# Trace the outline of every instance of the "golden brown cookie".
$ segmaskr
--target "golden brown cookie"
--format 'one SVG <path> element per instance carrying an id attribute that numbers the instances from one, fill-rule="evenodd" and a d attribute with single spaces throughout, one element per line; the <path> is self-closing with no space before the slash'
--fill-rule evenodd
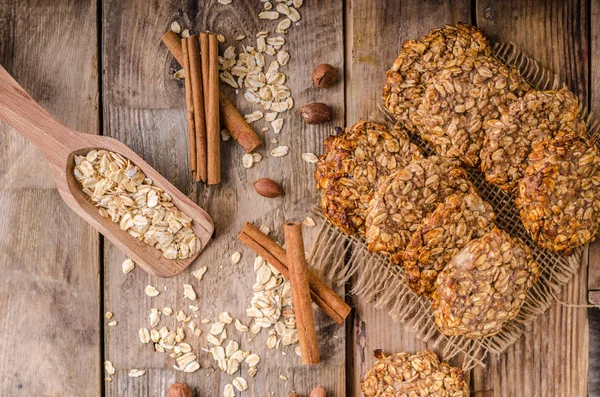
<path id="1" fill-rule="evenodd" d="M 422 154 L 416 145 L 411 143 L 406 132 L 399 127 L 395 127 L 390 130 L 384 125 L 366 121 L 360 121 L 342 134 L 328 137 L 324 143 L 325 152 L 320 158 L 314 175 L 318 189 L 322 190 L 321 205 L 325 216 L 346 234 L 364 234 L 364 213 L 379 181 L 391 173 L 403 168 L 412 160 L 422 158 Z"/>
<path id="2" fill-rule="evenodd" d="M 527 291 L 537 279 L 540 270 L 529 249 L 521 240 L 510 237 L 505 231 L 495 228 L 482 237 L 471 241 L 453 258 L 439 274 L 436 283 L 436 289 L 432 295 L 432 305 L 435 322 L 443 334 L 450 336 L 461 335 L 474 340 L 499 333 L 505 323 L 516 317 L 525 299 Z"/>
<path id="3" fill-rule="evenodd" d="M 493 58 L 486 56 L 479 56 L 473 60 L 471 64 L 449 67 L 442 70 L 431 79 L 424 92 L 423 98 L 412 121 L 419 131 L 422 138 L 429 143 L 438 155 L 459 159 L 465 164 L 472 167 L 479 163 L 480 153 L 484 139 L 483 127 L 490 120 L 499 118 L 501 114 L 508 111 L 508 106 L 529 89 L 516 68 L 509 68 Z"/>
<path id="4" fill-rule="evenodd" d="M 403 256 L 404 272 L 407 283 L 411 289 L 418 294 L 429 295 L 433 292 L 438 274 L 455 255 L 468 243 L 472 240 L 482 236 L 491 230 L 495 218 L 495 214 L 491 206 L 476 194 L 455 194 L 446 198 L 445 202 L 440 204 L 432 214 L 424 219 L 422 225 L 413 233 Z"/>
<path id="5" fill-rule="evenodd" d="M 518 183 L 522 177 L 527 164 L 527 157 L 535 144 L 543 140 L 551 139 L 558 130 L 572 131 L 582 137 L 586 136 L 586 128 L 584 120 L 580 117 L 578 109 L 579 103 L 575 95 L 565 88 L 557 91 L 541 91 L 533 90 L 510 105 L 509 111 L 498 119 L 490 120 L 487 125 L 483 146 L 480 153 L 482 170 L 485 174 L 488 182 L 498 186 L 508 192 L 514 192 Z"/>
<path id="6" fill-rule="evenodd" d="M 384 107 L 408 128 L 414 128 L 412 119 L 422 99 L 425 88 L 431 78 L 444 68 L 452 67 L 470 63 L 479 55 L 491 55 L 490 46 L 488 41 L 481 30 L 466 24 L 459 23 L 455 26 L 446 25 L 446 27 L 432 30 L 419 40 L 409 40 L 404 42 L 396 60 L 393 65 L 386 73 L 386 84 L 383 91 Z"/>
<path id="7" fill-rule="evenodd" d="M 528 165 L 520 182 L 516 202 L 523 224 L 540 247 L 568 255 L 576 248 L 594 239 L 599 231 L 600 199 L 600 160 L 596 146 L 580 137 L 574 132 L 559 131 L 553 139 L 536 144 L 528 158 Z"/>
<path id="8" fill-rule="evenodd" d="M 467 173 L 456 160 L 436 156 L 432 156 L 421 160 L 415 160 L 399 171 L 386 178 L 377 189 L 366 212 L 366 238 L 369 250 L 374 252 L 382 251 L 398 255 L 391 258 L 397 263 L 400 259 L 400 254 L 406 246 L 412 233 L 420 226 L 424 218 L 436 209 L 438 204 L 444 201 L 449 195 L 462 192 L 470 193 L 475 191 L 474 187 L 468 179 Z"/>
<path id="9" fill-rule="evenodd" d="M 469 397 L 469 387 L 464 378 L 464 373 L 462 369 L 450 366 L 447 362 L 441 361 L 434 352 L 426 350 L 415 354 L 405 353 L 397 353 L 390 355 L 386 355 L 380 350 L 375 350 L 375 356 L 377 360 L 373 367 L 364 376 L 361 381 L 361 389 L 365 397 L 416 397 L 420 396 L 441 397 Z"/>

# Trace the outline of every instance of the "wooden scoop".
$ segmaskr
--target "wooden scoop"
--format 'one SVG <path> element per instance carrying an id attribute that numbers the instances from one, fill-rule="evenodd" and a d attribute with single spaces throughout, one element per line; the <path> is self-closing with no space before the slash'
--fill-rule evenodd
<path id="1" fill-rule="evenodd" d="M 192 228 L 201 242 L 203 249 L 211 238 L 214 227 L 210 216 L 171 184 L 140 157 L 125 145 L 113 138 L 80 133 L 62 124 L 54 118 L 36 102 L 27 93 L 10 75 L 4 68 L 0 66 L 0 119 L 21 133 L 42 152 L 51 166 L 58 190 L 66 204 L 131 258 L 146 271 L 161 277 L 171 277 L 185 269 L 198 255 L 185 259 L 170 260 L 163 257 L 161 251 L 136 239 L 120 229 L 119 224 L 101 216 L 91 200 L 83 191 L 73 172 L 75 155 L 84 155 L 92 149 L 103 149 L 117 153 L 128 159 L 142 170 L 145 175 L 153 180 L 155 184 L 169 194 L 177 208 L 193 219 Z"/>

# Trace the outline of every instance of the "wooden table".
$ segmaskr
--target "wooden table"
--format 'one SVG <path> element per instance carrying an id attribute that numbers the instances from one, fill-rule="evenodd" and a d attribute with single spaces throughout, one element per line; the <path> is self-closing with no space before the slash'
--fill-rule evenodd
<path id="1" fill-rule="evenodd" d="M 265 23 L 257 19 L 260 2 L 237 0 L 227 7 L 212 1 L 82 0 L 5 0 L 0 3 L 0 62 L 39 102 L 64 123 L 80 131 L 111 136 L 127 144 L 214 217 L 216 237 L 192 269 L 207 265 L 210 269 L 198 288 L 201 318 L 214 318 L 224 309 L 243 319 L 254 277 L 251 265 L 253 256 L 234 239 L 244 222 L 267 223 L 281 239 L 283 219 L 302 217 L 316 202 L 311 166 L 300 159 L 303 152 L 322 153 L 321 143 L 335 125 L 351 124 L 362 118 L 379 117 L 377 108 L 385 70 L 391 65 L 401 43 L 447 23 L 463 21 L 482 27 L 493 40 L 517 41 L 529 55 L 559 74 L 590 108 L 600 110 L 596 94 L 600 89 L 600 59 L 592 48 L 600 37 L 600 2 L 590 0 L 510 1 L 474 0 L 446 1 L 390 0 L 306 1 L 299 26 L 292 27 L 286 38 L 292 59 L 287 71 L 296 106 L 319 100 L 333 105 L 335 118 L 331 124 L 306 127 L 296 110 L 287 115 L 280 142 L 291 146 L 291 154 L 283 158 L 268 158 L 248 171 L 241 166 L 242 149 L 231 142 L 223 144 L 223 184 L 211 187 L 193 183 L 187 170 L 186 118 L 182 83 L 172 80 L 175 63 L 159 39 L 174 19 L 187 26 L 223 33 L 229 40 L 241 33 L 257 33 Z M 151 306 L 184 306 L 181 285 L 192 280 L 190 271 L 170 280 L 156 279 L 137 269 L 125 277 L 120 268 L 125 256 L 66 208 L 55 189 L 49 168 L 40 154 L 16 132 L 3 125 L 0 129 L 0 266 L 3 270 L 0 285 L 0 394 L 15 396 L 163 396 L 169 384 L 184 377 L 171 368 L 172 359 L 138 342 L 137 329 L 145 324 Z M 599 395 L 600 317 L 597 310 L 556 304 L 527 329 L 524 336 L 497 361 L 488 360 L 488 368 L 471 371 L 470 380 L 475 396 L 580 396 Z M 266 351 L 264 332 L 252 345 L 242 342 L 264 357 L 257 377 L 251 380 L 246 396 L 285 396 L 292 388 L 305 395 L 317 384 L 324 384 L 333 396 L 360 396 L 360 377 L 373 362 L 372 351 L 377 347 L 389 352 L 424 350 L 428 345 L 359 298 L 347 298 L 356 308 L 344 326 L 337 326 L 318 314 L 323 361 L 317 368 L 303 368 L 293 354 L 283 356 L 280 350 Z M 590 300 L 600 303 L 600 244 L 592 244 L 585 254 L 583 266 L 558 298 L 567 303 L 586 303 L 589 283 Z M 202 396 L 217 396 L 231 377 L 219 372 L 207 354 L 200 354 L 202 369 L 186 378 Z M 343 71 L 343 80 L 328 91 L 319 91 L 310 85 L 312 67 L 324 61 Z M 281 181 L 286 192 L 284 199 L 268 200 L 256 196 L 250 183 L 265 175 Z M 103 360 L 110 359 L 118 370 L 110 382 L 104 382 Z M 142 293 L 146 283 L 160 287 L 163 293 L 152 302 Z M 245 255 L 240 265 L 230 264 L 229 255 L 240 249 Z M 112 310 L 119 325 L 108 328 L 103 312 Z M 126 376 L 130 368 L 145 368 L 147 375 L 134 379 Z M 236 104 L 243 112 L 253 109 L 239 97 Z"/>

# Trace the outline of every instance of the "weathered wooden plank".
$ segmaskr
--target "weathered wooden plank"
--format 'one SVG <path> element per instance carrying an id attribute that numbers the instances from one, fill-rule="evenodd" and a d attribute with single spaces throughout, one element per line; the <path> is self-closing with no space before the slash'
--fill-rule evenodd
<path id="1" fill-rule="evenodd" d="M 222 144 L 222 183 L 216 186 L 194 185 L 188 174 L 185 107 L 182 83 L 172 81 L 171 75 L 177 66 L 160 42 L 161 36 L 174 19 L 183 26 L 222 33 L 227 39 L 227 45 L 240 46 L 233 38 L 242 33 L 249 37 L 240 43 L 255 46 L 255 34 L 265 29 L 274 33 L 277 22 L 257 19 L 263 3 L 237 0 L 227 7 L 216 2 L 125 2 L 110 0 L 104 3 L 104 93 L 106 133 L 128 144 L 171 181 L 208 211 L 215 222 L 216 236 L 196 262 L 181 275 L 167 281 L 153 278 L 136 269 L 126 277 L 121 273 L 120 264 L 125 257 L 108 244 L 105 251 L 105 307 L 115 313 L 119 326 L 107 330 L 105 340 L 107 357 L 117 366 L 118 373 L 107 387 L 107 395 L 166 396 L 166 388 L 174 379 L 183 380 L 183 375 L 171 368 L 173 361 L 166 355 L 152 352 L 151 346 L 140 344 L 137 334 L 139 326 L 147 326 L 149 307 L 187 308 L 189 301 L 183 301 L 181 284 L 188 283 L 195 285 L 198 294 L 199 318 L 195 320 L 206 335 L 209 326 L 200 324 L 200 319 L 207 318 L 215 321 L 219 313 L 226 310 L 246 323 L 245 309 L 251 297 L 254 274 L 252 269 L 253 255 L 236 241 L 237 234 L 246 221 L 269 225 L 275 237 L 282 241 L 282 225 L 285 219 L 302 217 L 318 200 L 312 179 L 313 166 L 302 161 L 301 154 L 305 152 L 320 154 L 322 142 L 334 124 L 341 124 L 344 118 L 343 81 L 323 92 L 311 86 L 310 75 L 316 63 L 329 62 L 343 71 L 342 2 L 330 1 L 300 8 L 302 19 L 286 33 L 286 48 L 292 56 L 290 65 L 282 69 L 289 77 L 289 84 L 296 104 L 294 109 L 284 116 L 285 124 L 282 134 L 261 133 L 267 145 L 259 150 L 265 158 L 251 169 L 245 170 L 240 163 L 244 150 L 231 141 Z M 247 378 L 250 386 L 245 396 L 287 395 L 292 388 L 307 395 L 314 386 L 321 383 L 335 396 L 345 396 L 345 328 L 332 323 L 319 312 L 317 319 L 323 361 L 314 368 L 302 367 L 292 348 L 282 350 L 266 350 L 264 330 L 251 344 L 232 327 L 228 331 L 230 337 L 240 342 L 241 348 L 255 351 L 263 358 L 256 379 L 246 376 L 246 366 L 237 374 Z M 202 369 L 186 377 L 200 396 L 221 395 L 223 387 L 234 378 L 219 371 L 209 354 L 198 350 L 208 345 L 204 335 L 200 338 L 186 337 L 198 353 Z M 335 122 L 317 126 L 305 127 L 297 110 L 302 104 L 318 100 L 333 104 Z M 270 177 L 281 182 L 286 195 L 277 199 L 264 199 L 253 191 L 252 182 L 261 177 Z M 269 151 L 281 144 L 291 147 L 290 155 L 280 158 L 270 158 Z M 195 282 L 189 271 L 208 265 L 208 271 L 202 283 Z M 142 291 L 147 283 L 160 287 L 161 295 L 150 300 Z M 133 367 L 145 368 L 149 372 L 141 378 L 129 379 L 126 372 Z M 244 253 L 241 264 L 231 264 L 229 256 L 238 249 Z M 237 97 L 237 107 L 247 113 L 257 109 Z M 173 327 L 175 319 L 163 317 L 162 325 Z M 233 100 L 233 91 L 222 85 L 223 91 Z M 253 126 L 259 131 L 267 123 L 260 121 Z M 288 381 L 280 380 L 279 375 L 287 376 Z M 268 141 L 278 138 L 277 145 Z"/>
<path id="2" fill-rule="evenodd" d="M 586 309 L 569 307 L 555 303 L 548 312 L 525 330 L 525 335 L 496 362 L 488 359 L 489 367 L 484 371 L 478 370 L 474 371 L 474 388 L 476 396 L 512 396 L 516 395 L 539 396 L 585 396 L 587 392 L 588 356 L 588 325 Z M 492 39 L 518 42 L 526 53 L 547 68 L 559 74 L 571 89 L 585 100 L 589 97 L 588 86 L 588 28 L 585 1 L 516 1 L 477 1 L 476 22 Z M 560 301 L 577 304 L 586 302 L 587 258 L 586 254 L 581 268 L 568 285 L 557 297 Z"/>
<path id="3" fill-rule="evenodd" d="M 99 309 L 99 235 L 64 205 L 55 187 L 50 168 L 41 154 L 15 130 L 0 124 L 0 248 L 0 266 L 4 273 L 0 285 L 0 313 L 3 337 L 0 343 L 0 395 L 26 396 L 100 395 L 100 337 L 101 327 Z M 8 1 L 0 2 L 0 62 L 33 97 L 61 121 L 75 129 L 93 134 L 98 133 L 97 93 L 98 89 L 96 31 L 96 2 L 60 0 L 46 1 Z"/>
<path id="4" fill-rule="evenodd" d="M 590 339 L 589 346 L 589 369 L 588 373 L 589 379 L 589 388 L 588 392 L 590 396 L 595 396 L 600 395 L 600 310 L 596 308 L 588 309 Z M 589 245 L 588 291 L 588 301 L 593 304 L 600 305 L 600 240 Z M 600 72 L 598 69 L 600 66 L 600 54 L 592 50 L 590 53 L 590 84 L 589 105 L 591 110 L 598 116 L 600 116 Z M 600 42 L 600 29 L 596 23 L 591 23 L 589 27 L 590 31 L 590 41 L 589 45 L 591 49 Z M 597 21 L 600 16 L 600 3 L 593 1 L 589 3 L 590 21 Z"/>
<path id="5" fill-rule="evenodd" d="M 346 58 L 348 79 L 347 84 L 347 111 L 346 124 L 351 125 L 363 118 L 381 120 L 382 118 L 377 106 L 381 101 L 381 94 L 385 78 L 385 72 L 396 58 L 399 48 L 405 40 L 417 38 L 427 33 L 430 29 L 444 26 L 446 23 L 469 22 L 471 14 L 470 1 L 435 1 L 431 2 L 409 1 L 387 1 L 378 6 L 373 6 L 372 2 L 364 0 L 353 0 L 348 2 L 346 10 Z M 404 351 L 416 352 L 428 346 L 418 339 L 415 334 L 404 330 L 403 325 L 395 322 L 386 312 L 374 309 L 374 304 L 362 301 L 357 297 L 352 339 L 347 342 L 353 347 L 353 358 L 351 390 L 348 395 L 360 396 L 360 379 L 374 362 L 373 349 L 382 349 L 389 353 Z"/>

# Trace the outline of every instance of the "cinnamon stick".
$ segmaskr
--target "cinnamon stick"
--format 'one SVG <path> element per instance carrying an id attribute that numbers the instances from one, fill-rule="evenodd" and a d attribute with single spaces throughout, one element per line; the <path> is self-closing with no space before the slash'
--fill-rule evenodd
<path id="1" fill-rule="evenodd" d="M 220 115 L 223 124 L 231 133 L 232 138 L 242 146 L 248 154 L 252 152 L 263 143 L 256 133 L 239 112 L 221 91 L 219 98 Z M 162 40 L 179 63 L 183 66 L 183 61 L 181 52 L 181 44 L 177 35 L 170 30 L 162 36 Z M 205 33 L 200 33 L 201 54 L 208 53 L 208 35 Z M 206 87 L 207 79 L 203 79 L 203 89 L 206 94 L 208 88 Z M 205 42 L 206 49 L 203 48 L 203 35 L 206 35 Z M 204 73 L 204 62 L 203 64 L 203 75 L 207 77 L 208 67 Z M 202 62 L 206 58 L 202 55 Z"/>
<path id="2" fill-rule="evenodd" d="M 209 34 L 205 32 L 200 32 L 199 37 L 200 45 L 202 57 L 201 59 L 202 67 L 202 75 L 205 77 L 203 81 L 203 86 L 204 92 L 208 94 L 208 86 L 209 78 L 208 80 L 209 72 Z M 208 103 L 205 101 L 205 111 L 207 114 L 208 110 L 206 107 Z"/>
<path id="3" fill-rule="evenodd" d="M 307 269 L 303 239 L 302 232 L 302 227 L 300 222 L 286 222 L 284 225 L 284 231 L 287 254 L 289 277 L 292 293 L 292 298 L 297 327 L 302 360 L 302 364 L 307 365 L 314 365 L 320 363 L 320 358 L 313 310 L 310 295 L 308 269 Z"/>
<path id="4" fill-rule="evenodd" d="M 183 57 L 183 68 L 185 72 L 185 90 L 186 104 L 188 127 L 189 146 L 190 148 L 190 168 L 195 180 L 196 178 L 196 148 L 195 127 L 194 104 L 193 97 L 192 80 L 189 76 L 191 75 L 190 68 L 190 60 L 188 50 L 188 43 L 187 45 L 188 38 L 181 38 L 181 45 Z"/>
<path id="5" fill-rule="evenodd" d="M 216 34 L 209 34 L 209 47 L 208 56 L 209 62 L 208 69 L 208 87 L 206 111 L 207 131 L 207 181 L 209 185 L 217 184 L 221 182 L 220 155 L 220 129 L 219 106 L 219 87 L 218 64 L 218 42 Z M 206 57 L 205 53 L 202 57 Z"/>
<path id="6" fill-rule="evenodd" d="M 238 239 L 278 270 L 284 277 L 289 279 L 289 275 L 286 251 L 273 240 L 250 223 L 246 223 L 239 235 Z M 315 275 L 309 271 L 309 283 L 312 300 L 332 319 L 338 324 L 342 324 L 351 311 L 350 306 L 330 288 Z"/>
<path id="7" fill-rule="evenodd" d="M 219 103 L 220 112 L 224 126 L 229 130 L 233 139 L 235 140 L 245 149 L 246 153 L 251 153 L 263 143 L 250 126 L 225 95 L 221 92 L 220 94 Z"/>
<path id="8" fill-rule="evenodd" d="M 200 46 L 198 35 L 193 35 L 188 37 L 187 43 L 190 68 L 190 78 L 192 87 L 192 91 L 194 110 L 195 138 L 195 152 L 196 180 L 206 182 L 207 176 L 207 148 L 205 116 L 204 91 L 203 86 L 203 79 L 201 71 Z"/>
<path id="9" fill-rule="evenodd" d="M 182 47 L 180 38 L 176 33 L 171 30 L 169 30 L 160 38 L 167 47 L 171 53 L 181 66 L 183 67 L 184 63 L 184 59 Z"/>

